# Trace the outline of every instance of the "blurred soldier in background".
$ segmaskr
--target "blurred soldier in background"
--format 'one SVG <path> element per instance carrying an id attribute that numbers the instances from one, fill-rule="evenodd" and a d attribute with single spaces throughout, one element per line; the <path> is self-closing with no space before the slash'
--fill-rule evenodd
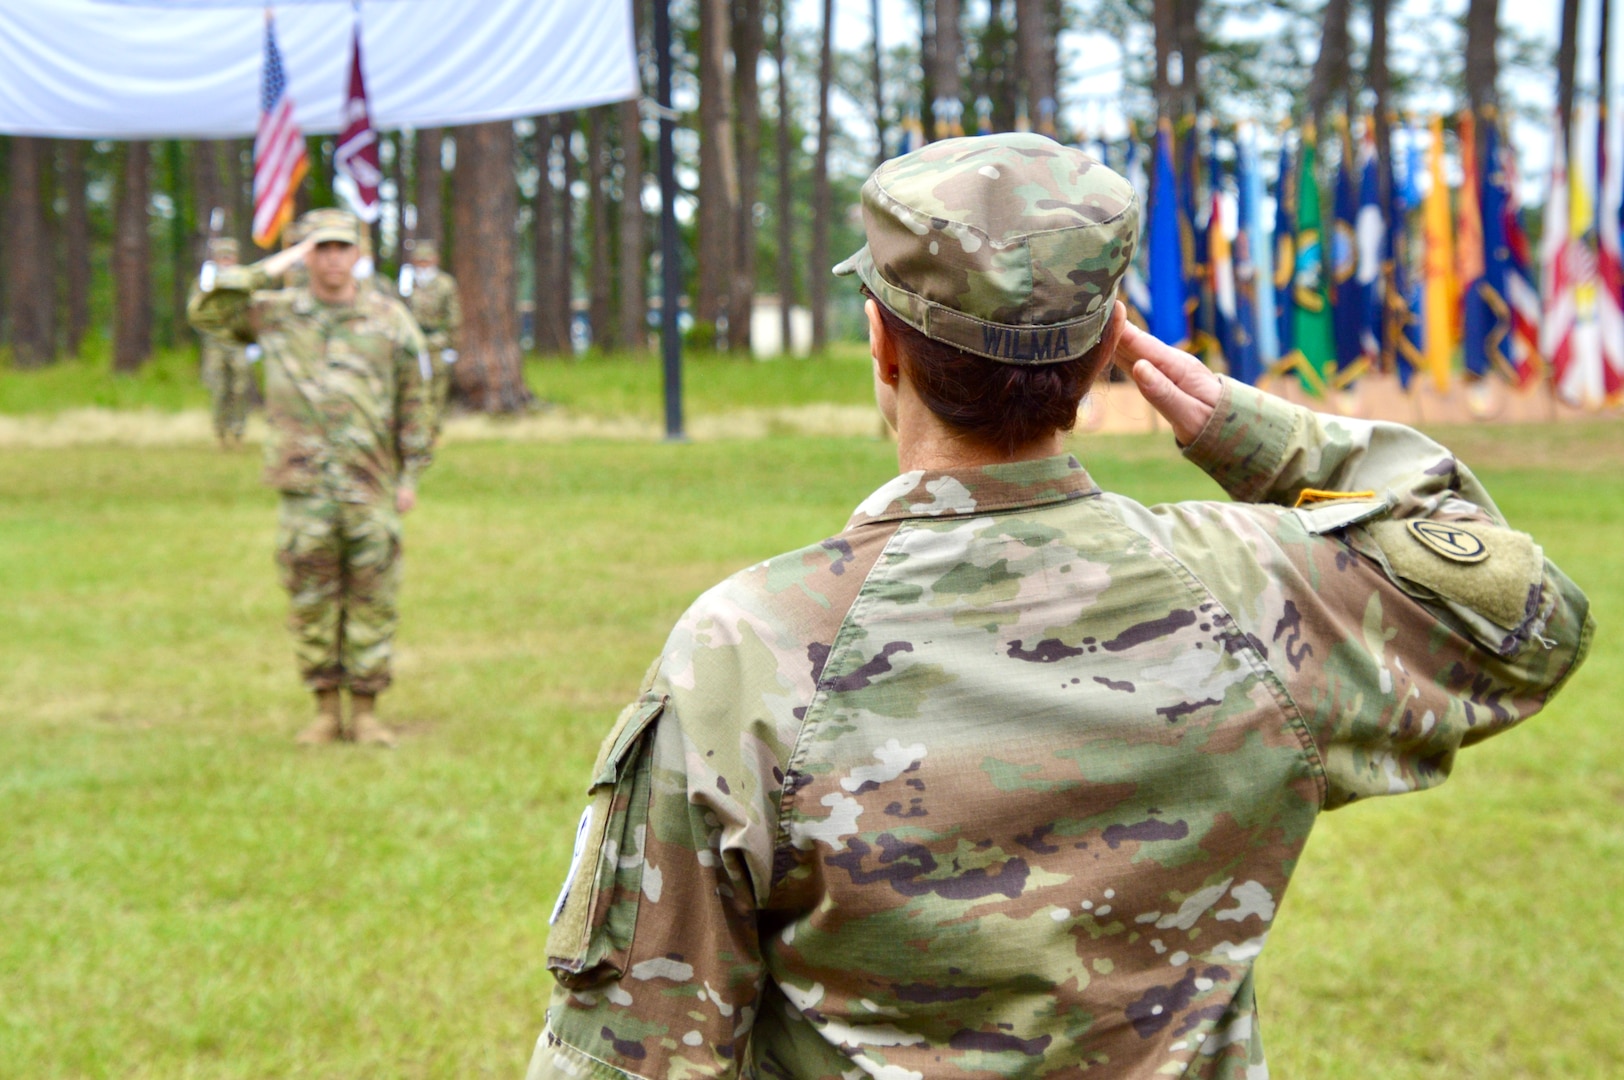
<path id="1" fill-rule="evenodd" d="M 237 340 L 232 335 L 201 333 L 202 380 L 211 394 L 213 426 L 222 448 L 233 448 L 242 442 L 252 391 L 251 363 L 258 357 L 258 347 Z M 193 290 L 194 302 L 198 293 L 211 289 L 217 273 L 237 266 L 239 257 L 238 241 L 230 238 L 214 238 L 208 244 L 208 259 Z"/>
<path id="2" fill-rule="evenodd" d="M 435 411 L 435 431 L 437 435 L 443 423 L 450 382 L 450 366 L 457 362 L 462 316 L 457 284 L 451 275 L 440 270 L 437 246 L 433 240 L 422 239 L 415 242 L 411 262 L 400 274 L 399 293 L 424 333 L 433 363 L 433 381 L 432 394 Z"/>
<path id="3" fill-rule="evenodd" d="M 359 742 L 393 746 L 396 737 L 375 716 L 375 696 L 388 686 L 400 572 L 401 516 L 414 507 L 417 478 L 432 458 L 433 414 L 429 398 L 430 362 L 420 330 L 398 302 L 358 282 L 352 272 L 360 255 L 360 226 L 353 214 L 322 208 L 300 219 L 301 242 L 254 265 L 219 271 L 212 289 L 195 296 L 189 312 L 196 328 L 263 344 L 266 363 L 265 394 L 271 437 L 267 444 L 265 482 L 282 493 L 276 557 L 291 601 L 289 624 L 305 685 L 317 695 L 317 718 L 298 738 L 304 744 L 326 744 L 345 737 L 339 691 L 348 686 L 351 698 L 350 737 Z M 308 271 L 308 286 L 270 291 L 272 284 L 301 262 Z"/>

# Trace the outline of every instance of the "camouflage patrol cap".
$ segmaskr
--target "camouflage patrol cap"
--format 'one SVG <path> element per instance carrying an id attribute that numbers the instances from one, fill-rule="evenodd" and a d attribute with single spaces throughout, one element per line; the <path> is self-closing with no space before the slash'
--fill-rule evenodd
<path id="1" fill-rule="evenodd" d="M 355 245 L 360 244 L 360 230 L 358 218 L 347 211 L 336 208 L 323 208 L 309 211 L 300 217 L 297 225 L 301 241 L 307 239 L 317 242 L 337 242 Z"/>
<path id="2" fill-rule="evenodd" d="M 438 250 L 436 242 L 432 239 L 425 238 L 415 240 L 412 245 L 411 255 L 414 260 L 421 257 L 438 257 Z"/>
<path id="3" fill-rule="evenodd" d="M 214 259 L 225 258 L 237 259 L 240 254 L 239 244 L 236 239 L 228 237 L 219 237 L 209 240 L 207 247 L 209 257 Z"/>
<path id="4" fill-rule="evenodd" d="M 1090 156 L 1037 134 L 1015 133 L 943 140 L 882 164 L 861 187 L 861 202 L 868 244 L 833 269 L 837 275 L 856 274 L 883 305 L 923 334 L 976 355 L 1015 365 L 1051 363 L 1080 358 L 1100 340 L 1138 238 L 1140 209 L 1132 185 Z"/>

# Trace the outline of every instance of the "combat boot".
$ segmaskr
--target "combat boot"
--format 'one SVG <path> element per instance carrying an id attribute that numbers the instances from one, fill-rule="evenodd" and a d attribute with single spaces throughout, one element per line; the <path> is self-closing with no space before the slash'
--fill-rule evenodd
<path id="1" fill-rule="evenodd" d="M 353 740 L 361 744 L 369 744 L 393 748 L 396 744 L 396 736 L 392 731 L 376 719 L 375 710 L 376 695 L 369 693 L 351 692 L 351 727 Z"/>
<path id="2" fill-rule="evenodd" d="M 342 738 L 340 690 L 336 689 L 316 690 L 317 718 L 297 736 L 297 742 L 304 745 L 323 745 L 339 742 Z"/>

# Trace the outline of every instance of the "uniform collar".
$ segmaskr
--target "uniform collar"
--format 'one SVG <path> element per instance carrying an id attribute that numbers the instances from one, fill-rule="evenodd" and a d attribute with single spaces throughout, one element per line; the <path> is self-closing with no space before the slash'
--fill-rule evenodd
<path id="1" fill-rule="evenodd" d="M 1062 502 L 1097 495 L 1101 491 L 1075 457 L 1065 454 L 1036 460 L 998 464 L 958 470 L 916 470 L 904 473 L 883 485 L 860 504 L 849 521 L 848 528 L 875 522 L 925 517 L 968 516 Z"/>

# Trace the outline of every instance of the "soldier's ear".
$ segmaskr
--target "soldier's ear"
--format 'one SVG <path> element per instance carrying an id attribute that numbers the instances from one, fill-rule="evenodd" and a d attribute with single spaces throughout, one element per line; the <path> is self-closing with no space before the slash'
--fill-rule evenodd
<path id="1" fill-rule="evenodd" d="M 869 326 L 870 351 L 875 365 L 876 378 L 887 385 L 895 387 L 900 377 L 900 369 L 896 338 L 890 334 L 880 314 L 878 302 L 871 297 L 865 301 L 865 312 Z"/>

